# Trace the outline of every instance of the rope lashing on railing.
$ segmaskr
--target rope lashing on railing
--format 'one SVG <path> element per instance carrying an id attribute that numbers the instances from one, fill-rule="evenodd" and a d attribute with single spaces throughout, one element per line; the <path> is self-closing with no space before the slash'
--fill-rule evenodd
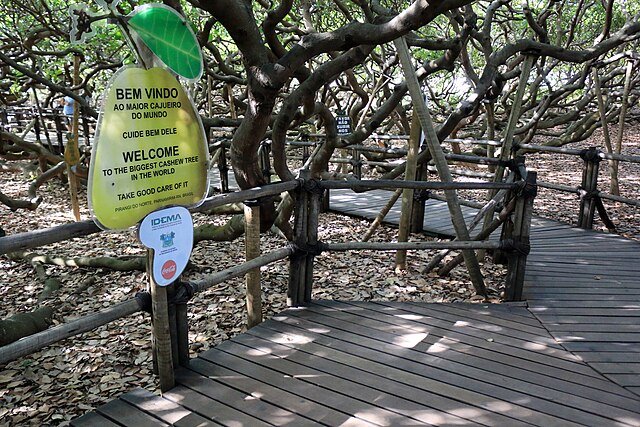
<path id="1" fill-rule="evenodd" d="M 297 244 L 292 242 L 288 246 L 297 254 L 301 254 L 315 256 L 319 256 L 322 252 L 327 250 L 326 244 L 319 242 L 313 245 L 309 244 Z"/>
<path id="2" fill-rule="evenodd" d="M 423 189 L 421 190 L 414 190 L 413 197 L 414 201 L 420 202 L 424 202 L 430 199 L 433 193 L 429 190 Z"/>
<path id="3" fill-rule="evenodd" d="M 504 168 L 508 168 L 511 171 L 517 174 L 525 181 L 527 176 L 527 171 L 525 165 L 525 160 L 524 156 L 518 156 L 508 160 L 497 159 L 497 165 Z"/>
<path id="4" fill-rule="evenodd" d="M 533 183 L 527 180 L 523 180 L 525 181 L 520 181 L 516 182 L 517 187 L 516 194 L 520 197 L 531 198 L 535 198 L 537 195 L 537 191 L 538 187 L 536 183 Z"/>
<path id="5" fill-rule="evenodd" d="M 152 312 L 152 301 L 150 293 L 145 291 L 141 291 L 136 293 L 134 298 L 135 298 L 141 311 L 151 314 Z"/>
<path id="6" fill-rule="evenodd" d="M 175 292 L 173 296 L 168 299 L 168 304 L 172 304 L 176 305 L 181 304 L 186 304 L 195 294 L 195 289 L 190 282 L 183 282 L 179 281 L 174 283 L 175 288 Z"/>
<path id="7" fill-rule="evenodd" d="M 603 159 L 600 155 L 601 151 L 593 147 L 589 148 L 580 150 L 579 155 L 584 161 L 591 162 L 599 162 Z"/>
<path id="8" fill-rule="evenodd" d="M 305 191 L 306 191 L 313 194 L 323 194 L 325 188 L 321 186 L 321 181 L 315 178 L 311 178 L 313 179 L 299 179 Z"/>
<path id="9" fill-rule="evenodd" d="M 507 251 L 511 251 L 515 252 L 519 255 L 529 255 L 531 249 L 530 242 L 528 238 L 524 240 L 507 239 L 500 241 L 501 249 Z"/>

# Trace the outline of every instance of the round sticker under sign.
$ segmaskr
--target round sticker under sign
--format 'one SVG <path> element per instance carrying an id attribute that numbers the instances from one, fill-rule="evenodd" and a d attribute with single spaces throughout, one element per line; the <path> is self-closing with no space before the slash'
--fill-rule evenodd
<path id="1" fill-rule="evenodd" d="M 118 71 L 107 91 L 98 126 L 98 131 L 92 152 L 88 188 L 89 205 L 96 223 L 103 229 L 124 229 L 134 225 L 149 213 L 166 206 L 178 205 L 191 207 L 200 203 L 206 195 L 208 188 L 207 168 L 208 152 L 204 131 L 198 115 L 189 98 L 176 78 L 164 69 L 154 68 L 147 70 L 136 67 L 127 67 Z"/>
<path id="2" fill-rule="evenodd" d="M 142 244 L 153 251 L 152 268 L 152 276 L 156 284 L 160 286 L 166 286 L 175 281 L 184 270 L 189 260 L 193 244 L 193 222 L 189 211 L 183 207 L 170 207 L 153 212 L 145 217 L 138 228 L 138 237 Z"/>

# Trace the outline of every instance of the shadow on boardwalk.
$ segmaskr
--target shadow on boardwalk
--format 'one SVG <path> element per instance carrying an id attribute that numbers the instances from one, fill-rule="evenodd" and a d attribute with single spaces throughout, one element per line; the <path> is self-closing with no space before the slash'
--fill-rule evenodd
<path id="1" fill-rule="evenodd" d="M 177 372 L 178 386 L 159 398 L 141 389 L 131 392 L 74 421 L 71 425 L 274 425 L 525 425 L 554 426 L 589 425 L 640 425 L 640 282 L 637 278 L 640 244 L 616 236 L 578 229 L 553 221 L 537 218 L 533 220 L 525 289 L 526 304 L 509 305 L 318 301 L 306 308 L 290 309 L 259 326 L 224 343 L 192 360 L 189 368 Z M 348 215 L 368 216 L 375 208 L 369 193 L 366 204 L 348 207 Z M 447 221 L 428 225 L 432 233 L 447 236 Z M 340 211 L 340 198 L 332 194 L 332 209 Z M 441 208 L 433 201 L 433 212 Z"/>

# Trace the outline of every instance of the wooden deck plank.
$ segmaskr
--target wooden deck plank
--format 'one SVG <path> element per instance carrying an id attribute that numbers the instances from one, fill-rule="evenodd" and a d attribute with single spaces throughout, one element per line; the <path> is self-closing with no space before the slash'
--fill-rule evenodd
<path id="1" fill-rule="evenodd" d="M 633 352 L 617 352 L 595 351 L 590 352 L 575 352 L 576 356 L 588 363 L 599 362 L 624 363 L 629 361 L 633 361 L 637 360 L 637 354 Z"/>
<path id="2" fill-rule="evenodd" d="M 541 292 L 533 292 L 529 289 L 526 294 L 528 299 L 536 299 L 539 303 L 543 304 L 547 301 L 559 302 L 562 301 L 597 301 L 598 299 L 602 299 L 602 301 L 627 301 L 636 302 L 640 293 L 630 294 L 621 290 L 615 293 L 609 292 L 598 293 L 568 292 L 556 292 L 552 289 Z"/>
<path id="3" fill-rule="evenodd" d="M 410 385 L 399 382 L 395 375 L 390 375 L 391 378 L 372 374 L 371 362 L 351 356 L 334 348 L 322 346 L 313 342 L 306 343 L 302 347 L 297 345 L 286 346 L 286 338 L 300 337 L 301 331 L 292 336 L 290 327 L 283 335 L 278 331 L 268 331 L 265 327 L 248 331 L 248 335 L 242 337 L 242 344 L 255 349 L 268 348 L 271 353 L 288 361 L 296 363 L 298 367 L 305 366 L 308 370 L 301 370 L 299 374 L 308 376 L 316 384 L 326 387 L 338 387 L 343 391 L 345 381 L 359 398 L 375 401 L 375 405 L 408 414 L 417 421 L 431 425 L 445 424 L 462 424 L 471 420 L 454 415 L 456 411 L 460 411 L 460 402 L 454 400 L 441 398 L 420 388 L 421 381 L 414 382 Z M 512 423 L 517 423 L 516 420 L 492 414 L 488 421 L 507 420 Z M 434 409 L 437 404 L 446 405 L 446 412 L 440 408 Z M 479 410 L 474 410 L 477 416 L 476 423 L 480 417 Z M 278 342 L 273 342 L 274 336 Z"/>
<path id="4" fill-rule="evenodd" d="M 189 380 L 190 387 L 207 396 L 212 396 L 249 413 L 251 404 L 243 403 L 234 398 L 219 397 L 217 389 L 221 383 L 236 389 L 244 395 L 244 399 L 249 401 L 260 398 L 270 404 L 276 402 L 273 415 L 278 423 L 289 419 L 288 413 L 294 413 L 301 417 L 314 420 L 314 422 L 326 425 L 334 423 L 345 422 L 347 418 L 344 413 L 339 412 L 302 397 L 295 395 L 286 388 L 279 388 L 270 384 L 274 381 L 274 372 L 256 367 L 251 371 L 252 376 L 233 370 L 221 365 L 216 365 L 204 358 L 199 358 L 192 361 L 190 368 L 196 376 Z M 227 363 L 242 370 L 244 361 L 230 357 L 225 353 L 215 353 L 215 360 L 221 363 Z M 256 373 L 260 374 L 258 379 L 254 378 Z M 276 381 L 277 386 L 282 384 Z M 291 391 L 296 391 L 293 387 Z"/>
<path id="5" fill-rule="evenodd" d="M 153 394 L 143 389 L 137 389 L 120 396 L 120 399 L 157 418 L 171 425 L 179 427 L 187 427 L 220 425 L 199 415 L 172 401 Z"/>
<path id="6" fill-rule="evenodd" d="M 177 374 L 177 381 L 183 387 L 170 390 L 168 397 L 173 400 L 199 400 L 199 407 L 206 407 L 207 413 L 213 413 L 216 419 L 238 420 L 253 425 L 265 425 L 277 420 L 280 425 L 308 425 L 310 420 L 303 417 L 296 413 L 271 404 L 267 401 L 260 399 L 258 393 L 252 394 L 251 387 L 246 388 L 247 392 L 242 392 L 228 385 L 236 385 L 238 381 L 232 382 L 215 381 L 202 375 L 198 368 L 200 361 L 193 361 L 195 371 L 188 369 L 182 369 Z"/>
<path id="7" fill-rule="evenodd" d="M 168 426 L 169 424 L 158 419 L 121 400 L 117 399 L 100 406 L 96 410 L 98 413 L 112 420 L 117 423 L 127 426 L 148 427 Z"/>
<path id="8" fill-rule="evenodd" d="M 447 385 L 437 384 L 435 388 L 430 386 L 423 377 L 398 369 L 389 370 L 384 364 L 355 356 L 341 346 L 327 345 L 325 338 L 309 330 L 318 329 L 311 324 L 309 329 L 303 326 L 306 320 L 297 320 L 298 330 L 291 327 L 291 323 L 271 322 L 264 325 L 274 332 L 268 333 L 261 329 L 248 331 L 252 334 L 270 340 L 275 336 L 284 345 L 293 337 L 305 337 L 310 341 L 302 347 L 289 344 L 289 347 L 298 351 L 287 354 L 287 358 L 330 373 L 378 389 L 391 393 L 416 406 L 415 413 L 423 413 L 429 417 L 436 416 L 425 420 L 439 424 L 460 424 L 463 418 L 470 422 L 490 425 L 500 422 L 516 425 L 524 424 L 513 418 L 509 418 L 498 412 L 479 407 L 469 408 L 466 399 L 484 399 L 488 401 L 485 397 L 474 396 L 465 390 L 460 390 L 454 394 L 446 393 L 442 395 L 438 394 Z"/>
<path id="9" fill-rule="evenodd" d="M 575 280 L 593 279 L 596 280 L 602 279 L 605 270 L 615 270 L 617 280 L 628 280 L 634 283 L 636 278 L 637 273 L 631 265 L 623 267 L 614 265 L 593 267 L 583 267 L 567 264 L 565 264 L 565 268 L 558 264 L 540 263 L 532 262 L 531 267 L 527 266 L 527 270 L 533 275 L 540 277 L 569 277 Z"/>
<path id="10" fill-rule="evenodd" d="M 640 377 L 640 361 L 632 362 L 633 358 L 627 363 L 616 363 L 608 362 L 592 363 L 591 365 L 597 370 L 602 373 L 609 374 L 624 374 L 628 373 L 635 374 L 639 374 L 636 376 Z"/>
<path id="11" fill-rule="evenodd" d="M 218 381 L 223 379 L 246 393 L 255 393 L 276 400 L 281 407 L 314 420 L 319 423 L 327 425 L 340 425 L 358 422 L 364 425 L 371 425 L 375 424 L 349 414 L 350 409 L 359 405 L 351 406 L 352 402 L 351 398 L 328 393 L 323 389 L 306 384 L 302 379 L 294 376 L 284 376 L 280 373 L 268 367 L 252 363 L 236 355 L 223 351 L 217 347 L 202 355 L 206 357 L 195 359 L 192 369 L 208 378 L 214 378 Z"/>
<path id="12" fill-rule="evenodd" d="M 119 427 L 122 425 L 116 423 L 105 417 L 95 412 L 89 412 L 77 418 L 76 418 L 70 422 L 70 425 L 74 427 L 94 427 L 98 426 L 103 427 Z"/>
<path id="13" fill-rule="evenodd" d="M 561 348 L 542 328 L 530 328 L 528 324 L 526 330 L 519 329 L 514 323 L 502 322 L 498 315 L 492 320 L 487 320 L 490 316 L 483 314 L 462 310 L 452 305 L 427 305 L 417 303 L 417 312 L 424 317 L 420 323 L 424 320 L 428 324 L 455 332 L 467 333 L 476 337 L 486 339 L 492 338 L 496 341 L 507 344 L 516 342 L 519 346 L 519 339 L 526 340 L 550 347 Z M 413 311 L 412 306 L 406 307 L 397 303 L 376 302 L 380 307 L 378 315 L 394 310 L 396 316 L 411 316 Z M 319 302 L 329 307 L 341 308 L 332 302 Z M 470 331 L 462 331 L 457 325 L 468 327 Z M 368 309 L 372 309 L 376 306 L 368 303 Z M 435 321 L 430 322 L 431 318 Z"/>
<path id="14" fill-rule="evenodd" d="M 210 363 L 209 368 L 215 373 L 220 367 L 227 366 L 247 377 L 258 377 L 272 386 L 290 392 L 291 398 L 278 402 L 282 406 L 295 411 L 301 400 L 309 402 L 315 402 L 315 406 L 324 407 L 329 415 L 325 415 L 327 425 L 340 425 L 349 420 L 356 420 L 361 423 L 380 424 L 386 425 L 395 423 L 399 425 L 416 424 L 411 419 L 404 415 L 381 408 L 377 408 L 364 401 L 360 400 L 358 395 L 349 392 L 360 389 L 352 384 L 350 390 L 337 390 L 316 385 L 318 381 L 329 377 L 319 371 L 309 375 L 302 373 L 308 371 L 296 364 L 270 354 L 264 349 L 251 349 L 230 340 L 202 355 L 201 359 Z M 338 414 L 339 419 L 334 418 L 334 414 Z M 333 384 L 329 382 L 329 388 Z"/>
<path id="15" fill-rule="evenodd" d="M 634 297 L 631 301 L 614 300 L 594 299 L 583 301 L 559 300 L 550 299 L 538 300 L 534 302 L 530 302 L 530 307 L 537 308 L 535 307 L 552 308 L 588 308 L 615 309 L 640 309 L 640 303 L 637 296 L 632 296 Z"/>
<path id="16" fill-rule="evenodd" d="M 461 373 L 466 372 L 468 376 L 480 379 L 484 377 L 484 372 L 476 372 L 475 368 L 481 368 L 486 371 L 490 371 L 500 375 L 527 381 L 534 377 L 538 378 L 537 384 L 553 383 L 557 388 L 562 389 L 564 385 L 555 381 L 559 379 L 580 384 L 587 384 L 591 387 L 619 394 L 626 395 L 624 390 L 601 379 L 595 372 L 583 365 L 579 367 L 588 374 L 588 378 L 582 378 L 583 373 L 577 373 L 551 366 L 528 361 L 524 362 L 521 358 L 515 359 L 505 362 L 510 356 L 505 357 L 498 365 L 495 361 L 499 354 L 494 351 L 486 351 L 486 357 L 482 357 L 483 350 L 473 346 L 471 351 L 461 351 L 457 358 L 448 351 L 437 351 L 444 348 L 455 351 L 460 347 L 469 347 L 467 342 L 459 340 L 453 341 L 445 337 L 441 337 L 429 330 L 428 333 L 437 337 L 432 340 L 426 337 L 419 343 L 415 344 L 412 348 L 434 356 L 444 358 L 447 362 L 437 360 L 437 366 L 452 372 Z M 370 336 L 380 340 L 387 334 L 397 334 L 399 339 L 404 339 L 407 335 L 405 327 L 405 332 L 396 332 L 383 324 L 376 328 L 375 323 L 359 321 L 357 326 L 351 326 L 347 323 L 349 316 L 337 316 L 332 312 L 324 312 L 336 320 L 329 320 L 322 317 L 320 321 L 327 326 L 360 334 L 366 337 Z M 402 325 L 395 316 L 383 316 L 379 313 L 373 312 L 368 316 L 369 320 L 378 319 L 396 323 Z M 360 319 L 367 314 L 363 310 L 358 312 Z M 393 342 L 393 337 L 387 337 L 385 342 Z M 463 365 L 455 364 L 464 358 Z M 415 355 L 425 361 L 425 356 Z M 409 334 L 410 339 L 415 339 L 413 334 Z M 527 346 L 529 342 L 523 342 L 523 346 Z M 427 347 L 422 343 L 432 343 Z M 356 342 L 362 342 L 359 337 Z M 318 321 L 315 315 L 313 320 Z M 376 329 L 371 331 L 366 328 Z M 448 361 L 454 362 L 449 365 Z M 569 356 L 574 359 L 574 355 Z"/>
<path id="17" fill-rule="evenodd" d="M 350 351 L 357 352 L 359 356 L 368 358 L 371 362 L 382 361 L 389 357 L 389 367 L 400 368 L 409 372 L 437 380 L 440 383 L 447 383 L 498 399 L 508 401 L 527 402 L 521 404 L 530 409 L 546 413 L 555 417 L 572 414 L 566 419 L 583 423 L 587 418 L 594 420 L 599 417 L 593 412 L 585 415 L 584 411 L 591 411 L 596 407 L 617 413 L 619 417 L 635 417 L 635 414 L 624 409 L 615 408 L 610 405 L 628 405 L 636 409 L 637 400 L 630 400 L 620 395 L 609 395 L 610 404 L 604 404 L 579 396 L 523 381 L 519 381 L 506 375 L 500 376 L 500 386 L 496 387 L 492 382 L 496 375 L 485 375 L 484 378 L 490 382 L 482 382 L 482 369 L 475 372 L 475 376 L 464 377 L 462 373 L 451 371 L 445 373 L 424 363 L 415 363 L 411 357 L 401 359 L 391 356 L 392 352 L 397 350 L 385 351 L 384 344 L 372 339 L 368 345 L 364 346 L 363 341 L 367 338 L 363 336 L 356 338 L 350 335 L 341 345 L 352 346 Z M 344 335 L 342 331 L 334 329 L 330 332 L 332 338 Z M 598 390 L 595 394 L 604 400 L 608 394 Z M 403 351 L 412 354 L 418 346 Z M 366 355 L 366 348 L 370 348 L 371 355 Z M 439 368 L 447 363 L 437 364 Z M 358 345 L 350 344 L 356 340 Z M 311 317 L 317 321 L 318 316 Z M 335 343 L 334 348 L 339 344 Z"/>
<path id="18" fill-rule="evenodd" d="M 616 324 L 625 325 L 634 325 L 638 324 L 640 320 L 636 317 L 618 317 L 603 315 L 591 316 L 589 315 L 585 316 L 573 315 L 551 314 L 541 314 L 537 314 L 543 323 L 562 324 L 579 324 L 590 323 L 588 324 L 596 323 L 616 325 Z M 542 310 L 541 313 L 545 313 Z"/>
<path id="19" fill-rule="evenodd" d="M 547 307 L 540 305 L 530 307 L 530 309 L 533 313 L 537 313 L 547 315 L 572 316 L 591 316 L 616 317 L 627 317 L 634 318 L 636 322 L 640 321 L 640 309 L 636 308 L 581 308 L 571 307 L 565 308 Z"/>
<path id="20" fill-rule="evenodd" d="M 379 374 L 381 379 L 387 377 L 399 382 L 430 392 L 453 397 L 461 402 L 457 402 L 457 411 L 464 413 L 461 408 L 477 407 L 490 412 L 496 407 L 496 399 L 466 388 L 453 385 L 447 382 L 435 381 L 423 375 L 420 371 L 416 372 L 406 368 L 405 363 L 416 363 L 412 361 L 398 360 L 392 355 L 384 354 L 358 346 L 350 346 L 350 343 L 343 341 L 334 341 L 333 336 L 329 339 L 333 342 L 316 354 L 342 363 L 343 367 L 340 371 L 340 375 L 345 375 L 344 367 L 356 366 L 360 369 Z M 536 418 L 539 422 L 556 424 L 557 420 L 553 420 L 546 415 L 505 402 L 503 404 L 509 407 L 509 411 L 504 413 L 529 421 Z M 497 413 L 489 414 L 472 409 L 472 413 L 478 416 L 477 423 L 482 418 L 482 413 L 489 417 L 486 422 L 492 424 L 504 419 L 504 415 Z M 429 405 L 437 405 L 442 404 L 437 400 L 429 400 L 423 403 Z M 314 337 L 313 344 L 317 345 L 325 341 L 320 337 Z M 388 388 L 387 381 L 383 380 L 377 387 Z M 356 372 L 359 382 L 362 376 Z M 508 426 L 516 421 L 507 421 Z M 290 328 L 284 330 L 291 334 Z M 307 331 L 307 334 L 315 334 Z M 415 394 L 413 399 L 418 398 Z M 278 326 L 270 325 L 275 328 Z"/>
<path id="21" fill-rule="evenodd" d="M 598 352 L 630 352 L 640 354 L 640 343 L 634 342 L 630 343 L 610 342 L 577 342 L 569 341 L 564 343 L 564 347 L 573 352 L 595 351 Z"/>
<path id="22" fill-rule="evenodd" d="M 640 376 L 634 373 L 625 373 L 623 374 L 607 374 L 606 376 L 614 381 L 619 384 L 625 387 L 640 387 Z"/>
<path id="23" fill-rule="evenodd" d="M 498 305 L 476 304 L 462 304 L 454 303 L 452 304 L 440 304 L 428 305 L 429 309 L 437 310 L 450 315 L 468 317 L 490 324 L 494 324 L 501 327 L 529 332 L 535 336 L 539 336 L 544 333 L 544 329 L 536 319 L 523 307 L 511 307 L 507 305 L 502 306 Z M 409 301 L 406 303 L 425 308 L 428 307 L 423 303 Z"/>
<path id="24" fill-rule="evenodd" d="M 418 360 L 453 374 L 466 376 L 488 382 L 493 382 L 493 373 L 505 378 L 511 378 L 528 382 L 534 381 L 537 385 L 548 385 L 553 388 L 569 391 L 581 390 L 583 385 L 588 384 L 581 393 L 585 396 L 590 395 L 593 389 L 602 390 L 624 396 L 629 396 L 623 389 L 613 385 L 590 372 L 593 376 L 586 378 L 579 374 L 571 373 L 561 369 L 522 361 L 514 358 L 506 363 L 504 359 L 496 362 L 496 352 L 485 352 L 473 346 L 471 351 L 459 352 L 452 348 L 446 351 L 431 351 L 433 346 L 425 348 L 419 344 L 413 345 L 409 350 L 397 349 L 397 344 L 385 344 L 390 342 L 405 343 L 403 347 L 416 338 L 413 334 L 406 334 L 398 333 L 396 338 L 387 334 L 392 334 L 385 325 L 373 331 L 361 321 L 356 325 L 352 325 L 337 318 L 333 319 L 326 319 L 322 317 L 322 324 L 332 329 L 332 336 L 344 340 L 378 350 L 382 348 L 391 355 L 399 355 L 407 353 L 410 360 Z M 303 318 L 296 318 L 301 324 L 309 330 L 313 330 L 313 324 Z M 318 317 L 313 315 L 313 319 L 317 322 Z M 442 339 L 437 344 L 442 347 Z M 617 397 L 610 402 L 612 403 L 617 400 Z M 382 340 L 382 344 L 375 342 Z M 316 337 L 317 340 L 325 337 Z"/>
<path id="25" fill-rule="evenodd" d="M 605 332 L 609 333 L 628 332 L 640 332 L 640 324 L 623 325 L 617 324 L 583 323 L 585 324 L 552 324 L 550 323 L 546 325 L 549 331 L 558 332 Z"/>
<path id="26" fill-rule="evenodd" d="M 508 344 L 502 342 L 494 336 L 487 336 L 484 338 L 477 337 L 475 333 L 465 332 L 456 328 L 444 329 L 451 326 L 426 317 L 415 320 L 418 322 L 430 325 L 429 332 L 433 338 L 427 337 L 426 341 L 432 344 L 442 337 L 448 337 L 454 340 L 468 342 L 477 347 L 499 352 L 503 354 L 513 355 L 523 359 L 537 362 L 545 365 L 560 366 L 564 369 L 581 372 L 587 375 L 592 374 L 591 370 L 579 363 L 576 363 L 576 358 L 560 349 L 549 347 L 543 344 L 531 343 L 525 346 L 525 341 L 509 340 Z M 415 310 L 412 306 L 411 310 L 399 308 L 399 310 L 409 313 L 424 314 L 428 316 L 428 313 L 423 313 L 418 306 Z"/>

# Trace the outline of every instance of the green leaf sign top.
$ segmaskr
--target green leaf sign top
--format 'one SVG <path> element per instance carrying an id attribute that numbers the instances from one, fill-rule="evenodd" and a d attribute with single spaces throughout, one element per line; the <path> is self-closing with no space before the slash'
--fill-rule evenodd
<path id="1" fill-rule="evenodd" d="M 158 58 L 169 68 L 179 75 L 187 79 L 196 80 L 201 76 L 203 68 L 201 52 L 197 39 L 186 21 L 173 9 L 160 4 L 148 4 L 135 9 L 129 17 L 128 25 Z"/>

